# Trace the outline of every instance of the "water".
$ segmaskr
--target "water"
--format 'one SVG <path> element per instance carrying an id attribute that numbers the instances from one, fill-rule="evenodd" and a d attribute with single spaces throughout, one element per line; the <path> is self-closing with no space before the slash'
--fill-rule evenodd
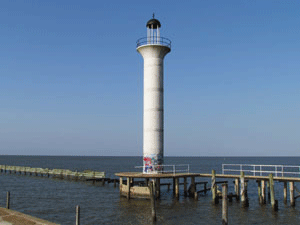
<path id="1" fill-rule="evenodd" d="M 18 211 L 57 223 L 70 225 L 75 223 L 75 205 L 81 205 L 81 224 L 151 224 L 150 200 L 132 200 L 128 201 L 124 198 L 120 198 L 118 188 L 113 188 L 113 184 L 103 186 L 99 184 L 94 185 L 88 182 L 79 182 L 56 179 L 49 179 L 45 177 L 37 177 L 2 173 L 0 179 L 0 206 L 5 206 L 6 191 L 11 191 L 11 208 Z M 222 211 L 221 204 L 215 205 L 211 204 L 211 194 L 200 196 L 198 201 L 183 197 L 183 187 L 180 186 L 181 195 L 178 201 L 172 197 L 172 190 L 167 192 L 167 185 L 161 188 L 162 194 L 161 199 L 157 203 L 157 224 L 221 224 Z M 135 171 L 134 166 L 141 165 L 142 157 L 75 157 L 65 156 L 61 157 L 43 156 L 0 156 L 0 164 L 36 167 L 81 170 L 89 169 L 101 171 L 106 171 L 107 177 L 115 178 L 114 173 L 119 172 Z M 256 181 L 250 181 L 248 187 L 250 207 L 245 209 L 234 200 L 229 205 L 229 223 L 234 224 L 299 224 L 300 208 L 297 199 L 295 208 L 283 203 L 283 183 L 275 183 L 275 197 L 279 202 L 279 212 L 272 212 L 270 204 L 261 206 L 258 202 Z M 222 169 L 222 163 L 233 164 L 262 164 L 299 165 L 300 157 L 172 157 L 165 157 L 165 164 L 190 164 L 191 172 L 210 173 L 213 168 L 220 174 Z M 233 192 L 233 184 L 229 181 L 229 192 Z M 204 180 L 211 181 L 207 178 L 196 178 L 196 181 Z"/>

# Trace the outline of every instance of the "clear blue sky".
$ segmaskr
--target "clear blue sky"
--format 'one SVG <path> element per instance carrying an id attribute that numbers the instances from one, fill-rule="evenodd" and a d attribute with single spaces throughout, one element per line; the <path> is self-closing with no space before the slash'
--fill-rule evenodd
<path id="1" fill-rule="evenodd" d="M 300 1 L 243 0 L 237 1 L 120 1 L 61 1 L 3 0 L 0 6 L 0 154 L 49 155 L 142 156 L 142 128 L 143 58 L 136 52 L 135 43 L 137 39 L 146 35 L 146 23 L 154 12 L 162 24 L 161 35 L 172 40 L 172 51 L 165 59 L 165 155 L 170 156 L 300 156 L 300 88 L 300 15 Z"/>

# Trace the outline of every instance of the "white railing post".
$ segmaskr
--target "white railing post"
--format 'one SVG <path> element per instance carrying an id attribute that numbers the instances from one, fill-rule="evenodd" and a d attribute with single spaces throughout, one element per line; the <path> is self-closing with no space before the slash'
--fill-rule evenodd
<path id="1" fill-rule="evenodd" d="M 188 173 L 190 173 L 189 170 L 190 172 L 189 163 L 188 165 Z"/>
<path id="2" fill-rule="evenodd" d="M 255 170 L 255 165 L 253 165 L 254 175 L 255 176 L 256 175 Z"/>
<path id="3" fill-rule="evenodd" d="M 222 164 L 222 174 L 224 174 L 224 164 Z"/>
<path id="4" fill-rule="evenodd" d="M 262 166 L 260 164 L 260 176 L 262 176 Z"/>
<path id="5" fill-rule="evenodd" d="M 175 176 L 176 170 L 175 165 L 173 165 L 173 173 Z"/>

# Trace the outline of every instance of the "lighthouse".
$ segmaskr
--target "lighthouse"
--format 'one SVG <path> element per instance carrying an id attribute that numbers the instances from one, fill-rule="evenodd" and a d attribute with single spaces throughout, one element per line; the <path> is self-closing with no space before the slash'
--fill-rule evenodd
<path id="1" fill-rule="evenodd" d="M 154 17 L 148 21 L 146 25 L 147 29 L 147 37 L 142 38 L 137 41 L 137 50 L 142 56 L 144 61 L 143 102 L 143 173 L 157 173 L 162 172 L 163 168 L 164 152 L 164 83 L 163 68 L 164 58 L 171 50 L 171 42 L 169 39 L 161 37 L 160 33 L 161 23 Z"/>

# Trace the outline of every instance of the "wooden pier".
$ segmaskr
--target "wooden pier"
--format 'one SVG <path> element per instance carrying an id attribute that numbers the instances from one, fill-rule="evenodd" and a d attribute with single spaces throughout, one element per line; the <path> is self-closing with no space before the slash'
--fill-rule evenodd
<path id="1" fill-rule="evenodd" d="M 179 188 L 182 183 L 184 187 L 184 196 L 191 196 L 198 200 L 198 193 L 205 193 L 211 190 L 213 203 L 218 204 L 218 199 L 222 198 L 222 192 L 217 189 L 217 183 L 229 183 L 228 180 L 233 179 L 234 185 L 235 193 L 232 193 L 227 196 L 231 201 L 234 196 L 238 201 L 240 200 L 243 206 L 247 207 L 249 205 L 247 185 L 251 180 L 256 181 L 258 188 L 258 196 L 261 204 L 266 204 L 266 190 L 268 193 L 273 210 L 278 210 L 278 202 L 275 198 L 275 185 L 274 181 L 283 182 L 284 184 L 283 194 L 285 203 L 287 200 L 287 188 L 289 183 L 290 203 L 291 206 L 295 206 L 295 201 L 299 196 L 295 196 L 295 182 L 300 182 L 300 178 L 296 177 L 274 177 L 272 173 L 268 176 L 260 176 L 246 175 L 242 171 L 240 175 L 218 174 L 213 170 L 211 174 L 203 173 L 168 173 L 148 174 L 133 172 L 124 172 L 114 174 L 120 178 L 120 195 L 128 198 L 126 199 L 135 198 L 151 198 L 151 194 L 148 185 L 150 180 L 154 183 L 156 199 L 160 197 L 160 192 L 161 186 L 166 185 L 170 186 L 170 183 L 162 183 L 162 179 L 173 179 L 173 194 L 177 199 L 179 196 Z M 211 186 L 207 188 L 207 181 L 195 182 L 195 178 L 211 178 Z M 203 185 L 203 190 L 197 190 L 197 184 Z M 141 185 L 142 181 L 134 181 L 134 179 L 144 179 L 144 186 Z M 221 179 L 219 178 L 226 179 L 225 181 L 216 181 L 216 179 Z M 188 180 L 190 180 L 189 184 L 191 185 L 187 189 Z M 135 186 L 136 182 L 140 184 L 139 186 Z M 183 183 L 178 182 L 183 179 Z M 124 182 L 124 177 L 127 182 Z"/>

